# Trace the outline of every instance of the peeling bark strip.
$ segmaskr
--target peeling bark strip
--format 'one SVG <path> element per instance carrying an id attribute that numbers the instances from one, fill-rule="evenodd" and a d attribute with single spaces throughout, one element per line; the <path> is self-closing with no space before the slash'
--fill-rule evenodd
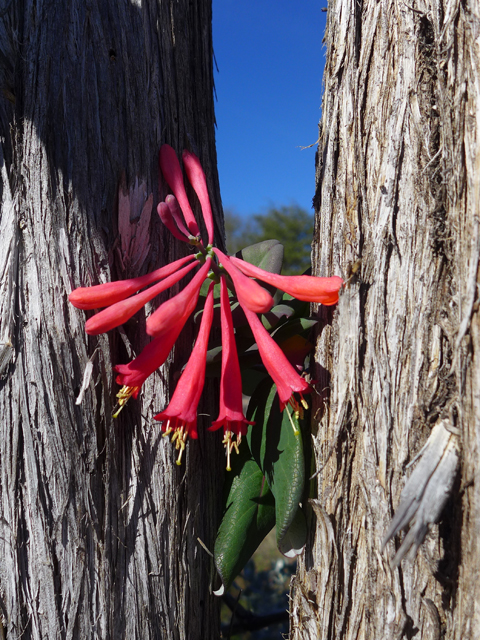
<path id="1" fill-rule="evenodd" d="M 221 227 L 214 133 L 211 9 L 209 0 L 178 2 L 171 0 L 96 2 L 84 1 L 23 0 L 3 3 L 0 13 L 0 339 L 0 417 L 0 616 L 8 639 L 200 639 L 217 637 L 219 602 L 211 595 L 212 561 L 197 542 L 197 537 L 213 548 L 224 463 L 221 443 L 209 436 L 208 449 L 202 438 L 190 448 L 183 469 L 175 467 L 170 447 L 150 418 L 164 407 L 169 387 L 169 367 L 148 381 L 140 401 L 130 403 L 115 423 L 111 417 L 116 391 L 111 365 L 128 361 L 125 343 L 138 353 L 144 345 L 145 319 L 140 314 L 119 333 L 93 338 L 84 335 L 85 314 L 69 305 L 66 298 L 73 288 L 133 275 L 125 269 L 148 271 L 181 256 L 179 244 L 167 244 L 159 219 L 147 209 L 166 195 L 164 185 L 158 185 L 158 150 L 165 141 L 179 150 L 189 147 L 200 157 L 208 177 L 217 226 Z M 125 211 L 125 193 L 139 195 L 137 213 Z M 118 221 L 118 188 L 125 170 L 120 200 L 121 215 Z M 191 335 L 178 348 L 191 350 Z M 10 336 L 15 353 L 14 359 L 5 344 Z M 74 403 L 83 394 L 81 406 Z"/>
<path id="2" fill-rule="evenodd" d="M 432 1 L 409 3 L 334 0 L 329 3 L 326 38 L 327 60 L 317 165 L 315 261 L 316 275 L 347 274 L 361 258 L 361 269 L 344 292 L 331 324 L 322 331 L 317 348 L 319 390 L 329 390 L 329 403 L 314 425 L 318 488 L 310 551 L 306 553 L 292 589 L 291 640 L 379 638 L 472 639 L 480 638 L 480 462 L 479 458 L 480 426 L 480 322 L 478 310 L 478 273 L 480 250 L 480 11 L 478 2 Z M 460 473 L 439 525 L 434 525 L 413 561 L 405 559 L 395 568 L 409 542 L 417 544 L 432 510 L 451 489 L 459 443 Z M 429 466 L 428 460 L 441 425 L 449 423 L 459 436 L 446 432 L 448 440 L 430 484 L 416 482 Z M 405 523 L 404 499 L 421 505 L 409 534 L 381 547 L 384 536 Z M 407 467 L 427 441 L 428 445 L 412 473 Z M 401 515 L 388 532 L 395 511 Z"/>
<path id="3" fill-rule="evenodd" d="M 445 420 L 434 426 L 426 443 L 414 460 L 420 459 L 414 471 L 408 480 L 402 492 L 398 508 L 382 543 L 382 551 L 390 540 L 400 531 L 411 526 L 392 562 L 392 566 L 397 567 L 407 553 L 412 549 L 411 558 L 414 559 L 418 548 L 424 540 L 430 526 L 438 521 L 450 495 L 458 466 L 458 438 L 459 432 L 455 427 L 456 435 L 449 431 L 449 423 Z"/>

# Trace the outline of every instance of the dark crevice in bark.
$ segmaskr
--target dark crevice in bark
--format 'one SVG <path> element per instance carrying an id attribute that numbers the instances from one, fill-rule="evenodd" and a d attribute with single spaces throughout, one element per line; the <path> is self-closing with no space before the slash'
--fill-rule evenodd
<path id="1" fill-rule="evenodd" d="M 442 597 L 442 605 L 446 611 L 451 610 L 455 604 L 457 591 L 459 586 L 459 574 L 462 561 L 462 530 L 465 524 L 465 511 L 462 501 L 457 498 L 461 495 L 461 473 L 458 472 L 451 495 L 444 510 L 439 525 L 439 535 L 443 543 L 443 556 L 439 561 L 435 575 L 436 578 L 443 588 Z"/>
<path id="2" fill-rule="evenodd" d="M 399 248 L 399 244 L 397 238 L 397 223 L 399 212 L 400 188 L 402 177 L 402 173 L 404 157 L 404 145 L 402 140 L 401 146 L 398 155 L 396 171 L 396 179 L 393 196 L 391 220 L 391 237 L 389 239 L 393 244 L 400 263 L 400 269 L 402 262 L 402 256 Z"/>
<path id="3" fill-rule="evenodd" d="M 356 0 L 354 4 L 354 13 L 352 19 L 354 22 L 354 29 L 355 37 L 353 51 L 353 55 L 354 59 L 353 62 L 356 68 L 358 68 L 361 53 L 362 43 L 362 34 L 363 4 L 363 0 Z"/>

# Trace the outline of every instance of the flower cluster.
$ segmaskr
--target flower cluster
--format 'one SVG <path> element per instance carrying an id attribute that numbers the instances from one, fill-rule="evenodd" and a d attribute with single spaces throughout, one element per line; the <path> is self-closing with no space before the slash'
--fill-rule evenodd
<path id="1" fill-rule="evenodd" d="M 178 282 L 197 267 L 195 275 L 180 292 L 159 306 L 147 319 L 146 331 L 153 339 L 131 363 L 115 366 L 117 384 L 122 385 L 118 395 L 118 413 L 130 397 L 136 398 L 144 381 L 165 362 L 185 324 L 197 306 L 203 282 L 210 280 L 199 330 L 194 347 L 167 407 L 155 416 L 165 433 L 171 435 L 179 454 L 177 461 L 180 465 L 187 437 L 197 438 L 197 409 L 204 385 L 208 344 L 214 311 L 214 283 L 220 283 L 220 303 L 222 354 L 219 416 L 212 422 L 211 431 L 223 427 L 228 469 L 232 450 L 236 450 L 249 425 L 243 411 L 241 375 L 228 289 L 232 291 L 243 310 L 256 342 L 264 366 L 276 385 L 281 409 L 290 403 L 297 411 L 299 406 L 294 394 L 298 393 L 303 402 L 303 394 L 310 391 L 308 383 L 299 374 L 256 315 L 270 311 L 274 303 L 272 296 L 258 281 L 272 285 L 300 300 L 332 305 L 337 302 L 342 281 L 340 277 L 320 278 L 309 276 L 283 276 L 271 273 L 235 257 L 229 257 L 214 246 L 214 224 L 205 175 L 198 159 L 192 152 L 184 151 L 182 158 L 186 175 L 197 195 L 200 203 L 208 239 L 205 247 L 186 193 L 182 170 L 174 149 L 164 144 L 159 153 L 160 168 L 172 192 L 157 208 L 161 220 L 176 238 L 191 245 L 196 252 L 141 277 L 76 289 L 68 297 L 73 306 L 84 310 L 103 309 L 87 320 L 85 328 L 88 334 L 97 335 L 123 324 L 152 299 Z"/>

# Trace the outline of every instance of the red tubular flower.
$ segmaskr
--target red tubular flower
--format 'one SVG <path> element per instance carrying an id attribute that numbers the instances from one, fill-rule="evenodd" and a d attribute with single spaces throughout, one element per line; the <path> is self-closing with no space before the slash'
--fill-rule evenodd
<path id="1" fill-rule="evenodd" d="M 184 226 L 181 220 L 177 220 L 173 214 L 172 209 L 167 203 L 168 198 L 173 199 L 177 208 L 179 207 L 174 196 L 168 195 L 165 202 L 158 203 L 157 211 L 161 220 L 174 237 L 184 242 L 189 242 L 189 238 L 191 235 Z"/>
<path id="2" fill-rule="evenodd" d="M 325 277 L 303 276 L 283 276 L 268 272 L 245 261 L 232 256 L 230 259 L 245 275 L 260 279 L 278 288 L 299 300 L 311 302 L 318 302 L 327 306 L 333 305 L 337 303 L 339 297 L 338 293 L 344 281 L 339 276 Z"/>
<path id="3" fill-rule="evenodd" d="M 90 335 L 98 335 L 108 331 L 124 323 L 129 319 L 147 303 L 162 292 L 169 288 L 184 277 L 190 271 L 197 265 L 192 263 L 163 280 L 159 283 L 134 296 L 118 302 L 110 306 L 89 319 L 86 323 L 85 328 L 86 333 Z"/>
<path id="4" fill-rule="evenodd" d="M 262 287 L 256 282 L 247 277 L 232 263 L 232 259 L 227 256 L 217 248 L 212 249 L 221 261 L 223 267 L 227 272 L 233 282 L 238 301 L 242 306 L 247 308 L 254 313 L 263 313 L 269 311 L 274 303 L 272 296 Z"/>
<path id="5" fill-rule="evenodd" d="M 178 337 L 186 321 L 186 317 L 184 322 L 176 325 L 167 333 L 151 341 L 134 360 L 125 365 L 116 365 L 113 370 L 119 374 L 116 378 L 116 382 L 123 386 L 117 395 L 119 408 L 114 417 L 116 417 L 121 409 L 130 397 L 137 398 L 140 388 L 148 377 L 155 371 L 164 364 Z"/>
<path id="6" fill-rule="evenodd" d="M 212 245 L 214 238 L 214 231 L 213 218 L 209 196 L 204 172 L 199 160 L 196 155 L 184 149 L 182 156 L 184 166 L 187 176 L 199 199 L 208 235 L 208 244 Z"/>
<path id="7" fill-rule="evenodd" d="M 69 301 L 77 308 L 84 310 L 91 310 L 109 306 L 127 298 L 141 289 L 176 272 L 181 266 L 194 259 L 193 254 L 165 266 L 150 273 L 136 278 L 106 283 L 89 287 L 81 287 L 74 290 L 69 296 Z"/>
<path id="8" fill-rule="evenodd" d="M 231 471 L 230 462 L 230 455 L 234 448 L 238 454 L 238 447 L 242 438 L 247 432 L 247 425 L 255 423 L 247 421 L 243 413 L 242 386 L 240 369 L 235 340 L 233 324 L 227 286 L 224 277 L 221 277 L 221 314 L 222 362 L 220 388 L 220 407 L 218 419 L 213 422 L 209 430 L 216 430 L 223 426 L 224 430 L 224 438 L 223 443 L 226 449 L 227 459 L 227 470 Z M 233 433 L 236 437 L 236 441 L 231 439 Z"/>
<path id="9" fill-rule="evenodd" d="M 311 391 L 310 387 L 304 378 L 298 374 L 278 345 L 265 329 L 258 317 L 247 308 L 243 307 L 245 315 L 254 335 L 262 361 L 277 387 L 280 404 L 280 408 L 282 412 L 288 402 L 296 408 L 297 404 L 292 396 L 295 391 L 300 394 L 307 393 Z"/>
<path id="10" fill-rule="evenodd" d="M 197 438 L 197 408 L 204 385 L 208 342 L 213 316 L 213 283 L 211 283 L 207 296 L 201 323 L 196 342 L 190 357 L 177 385 L 168 407 L 153 418 L 163 423 L 162 430 L 168 435 L 173 432 L 172 442 L 176 441 L 176 448 L 180 451 L 177 464 L 181 464 L 181 459 L 187 437 Z"/>
<path id="11" fill-rule="evenodd" d="M 178 159 L 174 150 L 171 146 L 165 144 L 160 148 L 159 158 L 159 162 L 161 170 L 166 180 L 173 192 L 183 212 L 188 228 L 193 236 L 199 236 L 199 229 L 192 210 L 189 203 L 184 184 L 182 171 Z"/>
<path id="12" fill-rule="evenodd" d="M 212 259 L 208 258 L 205 263 L 192 280 L 180 293 L 163 303 L 148 319 L 146 325 L 147 334 L 156 337 L 167 331 L 185 316 L 188 317 L 193 311 L 197 303 L 201 286 L 207 276 Z"/>

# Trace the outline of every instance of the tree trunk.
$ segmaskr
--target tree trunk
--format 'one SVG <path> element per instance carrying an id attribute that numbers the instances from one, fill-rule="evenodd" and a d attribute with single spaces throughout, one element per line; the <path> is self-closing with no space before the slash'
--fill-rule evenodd
<path id="1" fill-rule="evenodd" d="M 317 275 L 343 274 L 351 278 L 332 317 L 327 314 L 317 347 L 317 390 L 327 402 L 316 408 L 314 425 L 318 496 L 311 501 L 314 513 L 311 542 L 297 572 L 291 608 L 291 640 L 372 638 L 473 639 L 480 638 L 480 454 L 480 324 L 477 289 L 480 248 L 480 12 L 478 2 L 446 0 L 409 3 L 333 0 L 329 5 L 325 91 L 317 162 L 316 223 L 314 262 Z M 410 497 L 420 510 L 408 514 L 414 552 L 435 514 L 442 511 L 440 523 L 433 526 L 415 556 L 402 559 L 401 535 L 381 547 L 411 468 L 435 474 L 427 489 L 420 484 Z M 443 439 L 438 460 L 428 472 L 428 460 L 438 433 Z"/>
<path id="2" fill-rule="evenodd" d="M 85 313 L 72 308 L 66 297 L 73 288 L 142 274 L 183 255 L 178 243 L 169 239 L 156 215 L 152 215 L 146 253 L 135 265 L 136 256 L 123 245 L 118 230 L 118 188 L 123 172 L 139 203 L 131 209 L 130 233 L 140 232 L 138 216 L 150 192 L 155 205 L 166 193 L 158 181 L 158 150 L 165 141 L 179 151 L 187 147 L 198 153 L 206 172 L 219 228 L 220 205 L 214 137 L 211 1 L 123 0 L 112 2 L 25 0 L 3 3 L 0 13 L 0 160 L 2 175 L 0 238 L 0 414 L 1 521 L 0 550 L 1 619 L 7 638 L 218 638 L 218 604 L 211 594 L 212 562 L 197 540 L 213 548 L 224 458 L 219 441 L 211 435 L 189 445 L 183 467 L 174 466 L 175 453 L 151 417 L 166 404 L 170 377 L 179 367 L 164 368 L 147 382 L 139 401 L 131 400 L 116 421 L 111 418 L 117 388 L 111 366 L 126 362 L 146 344 L 144 316 L 107 335 L 89 338 L 84 331 Z M 81 405 L 75 405 L 87 363 L 92 356 L 93 372 Z M 189 353 L 192 335 L 185 336 L 177 351 Z"/>

